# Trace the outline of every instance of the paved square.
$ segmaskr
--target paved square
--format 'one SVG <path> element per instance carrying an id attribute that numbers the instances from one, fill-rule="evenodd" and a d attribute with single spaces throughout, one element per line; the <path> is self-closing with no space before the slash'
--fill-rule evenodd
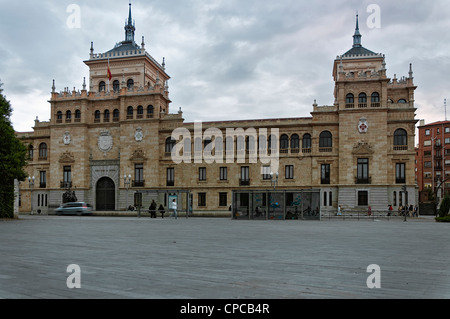
<path id="1" fill-rule="evenodd" d="M 340 220 L 322 221 L 240 221 L 218 218 L 160 219 L 124 217 L 22 216 L 20 220 L 0 222 L 0 298 L 172 298 L 216 299 L 231 298 L 290 298 L 394 298 L 450 298 L 449 250 L 450 224 L 435 223 L 432 219 L 421 218 L 404 222 L 400 219 L 373 221 L 344 221 Z M 70 264 L 79 264 L 81 271 L 81 289 L 68 289 L 66 282 L 71 273 L 66 271 Z M 373 263 L 380 266 L 381 289 L 369 289 L 366 283 L 369 275 L 366 268 Z"/>

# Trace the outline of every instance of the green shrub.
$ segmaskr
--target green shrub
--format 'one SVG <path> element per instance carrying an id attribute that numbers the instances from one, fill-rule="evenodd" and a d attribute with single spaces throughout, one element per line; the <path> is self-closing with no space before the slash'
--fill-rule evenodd
<path id="1" fill-rule="evenodd" d="M 450 208 L 450 197 L 447 193 L 443 199 L 441 203 L 440 207 L 438 211 L 439 217 L 443 217 L 448 216 L 448 215 Z"/>
<path id="2" fill-rule="evenodd" d="M 437 217 L 434 219 L 438 222 L 450 222 L 450 215 L 448 215 L 444 217 Z"/>

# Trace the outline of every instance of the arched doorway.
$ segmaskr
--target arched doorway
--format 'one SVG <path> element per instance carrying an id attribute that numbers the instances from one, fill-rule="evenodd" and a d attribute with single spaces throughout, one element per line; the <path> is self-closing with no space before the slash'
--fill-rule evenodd
<path id="1" fill-rule="evenodd" d="M 104 178 L 99 179 L 97 183 L 96 190 L 96 211 L 115 211 L 115 186 L 114 181 L 107 177 L 102 177 Z"/>

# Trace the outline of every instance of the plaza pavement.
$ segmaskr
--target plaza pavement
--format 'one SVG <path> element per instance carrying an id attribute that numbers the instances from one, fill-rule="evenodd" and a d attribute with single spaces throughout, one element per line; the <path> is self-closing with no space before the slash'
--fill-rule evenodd
<path id="1" fill-rule="evenodd" d="M 434 222 L 432 218 L 376 220 L 272 221 L 240 221 L 223 218 L 155 219 L 131 217 L 65 216 L 27 216 L 11 221 L 0 221 L 0 299 L 51 299 L 55 298 L 74 299 L 246 299 L 413 299 L 450 298 L 449 248 L 450 224 Z M 67 280 L 71 274 L 66 268 L 73 263 L 80 266 L 81 289 L 68 289 Z M 373 264 L 379 265 L 381 288 L 369 289 L 366 282 L 371 273 L 366 268 Z"/>

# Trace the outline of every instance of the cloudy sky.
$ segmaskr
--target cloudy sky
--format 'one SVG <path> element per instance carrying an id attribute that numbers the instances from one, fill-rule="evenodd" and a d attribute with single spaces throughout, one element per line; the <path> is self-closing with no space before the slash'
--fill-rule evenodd
<path id="1" fill-rule="evenodd" d="M 408 75 L 409 63 L 413 64 L 416 92 L 417 119 L 425 119 L 426 123 L 445 119 L 444 99 L 449 98 L 448 114 L 450 114 L 450 2 L 446 0 L 421 1 L 417 0 L 378 1 L 344 0 L 325 1 L 281 0 L 132 0 L 133 18 L 136 22 L 136 43 L 145 35 L 146 49 L 158 62 L 166 58 L 166 70 L 170 76 L 171 113 L 175 113 L 181 106 L 186 121 L 228 120 L 310 116 L 314 99 L 320 105 L 332 105 L 334 101 L 332 71 L 334 59 L 351 48 L 355 26 L 355 14 L 359 12 L 363 46 L 372 51 L 385 54 L 389 78 Z M 128 14 L 128 0 L 68 0 L 22 0 L 12 1 L 0 0 L 0 77 L 6 97 L 10 100 L 14 110 L 12 121 L 16 131 L 31 131 L 36 115 L 42 122 L 50 119 L 49 101 L 53 78 L 58 92 L 67 87 L 81 89 L 83 77 L 88 77 L 88 67 L 82 62 L 89 58 L 90 42 L 94 42 L 95 53 L 102 53 L 112 49 L 116 43 L 124 40 L 124 24 Z"/>

